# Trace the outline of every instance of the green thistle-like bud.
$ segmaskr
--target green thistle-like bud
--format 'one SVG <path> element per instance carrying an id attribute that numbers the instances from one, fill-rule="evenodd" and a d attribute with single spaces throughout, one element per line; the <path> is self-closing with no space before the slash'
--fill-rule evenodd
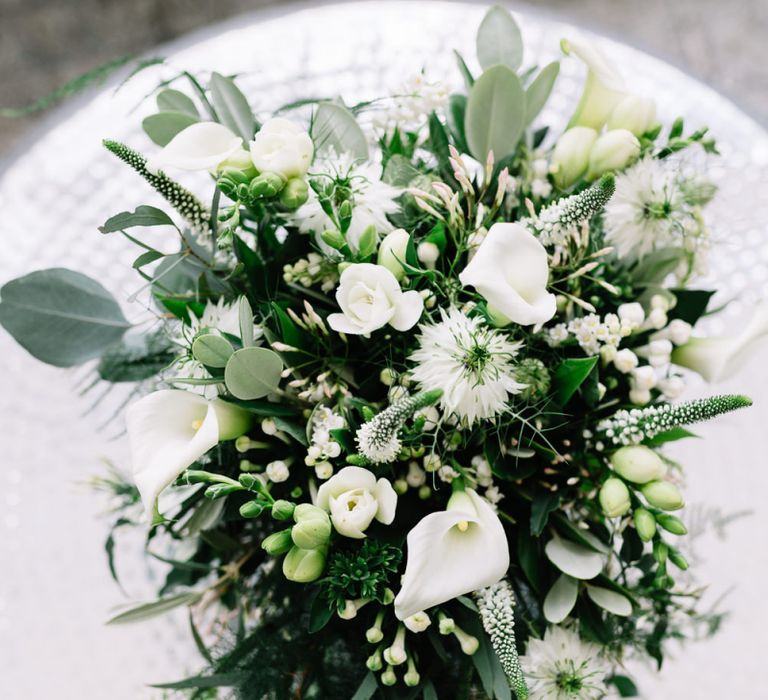
<path id="1" fill-rule="evenodd" d="M 279 499 L 274 502 L 271 509 L 272 517 L 276 520 L 283 521 L 292 518 L 296 507 L 295 504 L 287 500 Z"/>
<path id="2" fill-rule="evenodd" d="M 308 185 L 303 179 L 297 178 L 291 178 L 287 183 L 280 193 L 280 201 L 283 206 L 290 210 L 295 210 L 307 202 L 309 195 Z"/>
<path id="3" fill-rule="evenodd" d="M 665 530 L 675 535 L 680 536 L 686 535 L 688 531 L 683 522 L 675 516 L 667 514 L 660 514 L 656 516 L 657 523 Z"/>
<path id="4" fill-rule="evenodd" d="M 282 191 L 286 184 L 286 180 L 281 174 L 272 172 L 263 172 L 251 181 L 248 187 L 248 193 L 251 199 L 271 198 L 276 196 Z"/>
<path id="5" fill-rule="evenodd" d="M 261 544 L 262 549 L 268 554 L 272 556 L 278 556 L 287 552 L 293 547 L 293 542 L 291 536 L 291 530 L 289 528 L 270 535 L 263 540 Z"/>
<path id="6" fill-rule="evenodd" d="M 656 520 L 651 512 L 643 508 L 637 508 L 634 512 L 633 517 L 636 530 L 642 541 L 647 542 L 652 540 L 657 530 Z"/>
<path id="7" fill-rule="evenodd" d="M 535 358 L 524 358 L 517 366 L 515 370 L 515 379 L 520 383 L 526 385 L 519 395 L 524 401 L 531 403 L 538 401 L 547 397 L 549 392 L 551 381 L 550 374 L 543 362 Z"/>
<path id="8" fill-rule="evenodd" d="M 326 548 L 309 549 L 305 549 L 294 546 L 290 550 L 283 561 L 283 572 L 287 579 L 295 582 L 304 583 L 315 581 L 322 575 L 326 562 Z"/>

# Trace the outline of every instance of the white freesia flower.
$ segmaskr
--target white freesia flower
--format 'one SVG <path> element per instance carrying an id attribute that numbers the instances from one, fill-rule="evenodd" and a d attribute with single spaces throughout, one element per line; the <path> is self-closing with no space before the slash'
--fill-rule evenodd
<path id="1" fill-rule="evenodd" d="M 401 589 L 394 601 L 396 618 L 403 620 L 417 613 L 462 595 L 496 583 L 505 575 L 509 566 L 508 544 L 502 524 L 491 506 L 473 490 L 454 491 L 445 511 L 432 513 L 424 517 L 409 533 L 407 539 L 407 562 Z"/>
<path id="2" fill-rule="evenodd" d="M 405 331 L 413 327 L 418 321 L 422 313 L 424 303 L 420 294 L 416 291 L 403 292 L 395 276 L 384 266 L 367 263 L 349 265 L 340 276 L 340 282 L 336 292 L 336 299 L 343 312 L 329 315 L 327 319 L 329 326 L 337 332 L 368 336 L 371 332 L 389 324 L 398 331 Z"/>
<path id="3" fill-rule="evenodd" d="M 605 133 L 597 139 L 590 153 L 589 165 L 586 176 L 586 180 L 594 180 L 607 172 L 623 170 L 639 156 L 641 148 L 639 140 L 629 131 L 625 129 L 616 129 Z"/>
<path id="4" fill-rule="evenodd" d="M 178 133 L 160 152 L 148 159 L 146 166 L 148 171 L 154 174 L 169 167 L 190 171 L 207 170 L 214 170 L 242 147 L 242 139 L 226 127 L 215 122 L 199 122 L 189 126 Z"/>
<path id="5" fill-rule="evenodd" d="M 701 338 L 691 338 L 686 344 L 674 349 L 671 360 L 674 364 L 693 370 L 702 376 L 707 382 L 716 383 L 733 376 L 745 365 L 756 349 L 758 345 L 768 334 L 768 304 L 762 303 L 755 308 L 752 318 L 741 333 L 733 336 Z"/>
<path id="6" fill-rule="evenodd" d="M 598 700 L 606 696 L 607 690 L 604 679 L 610 674 L 611 668 L 609 662 L 601 656 L 601 649 L 598 645 L 582 640 L 576 631 L 566 627 L 553 626 L 546 629 L 543 639 L 529 639 L 526 648 L 526 654 L 519 659 L 528 682 L 529 692 L 529 700 Z"/>
<path id="7" fill-rule="evenodd" d="M 344 468 L 326 482 L 321 485 L 318 491 L 316 505 L 331 513 L 331 522 L 338 533 L 349 538 L 361 539 L 365 537 L 364 533 L 374 519 L 388 526 L 394 519 L 397 502 L 397 495 L 389 481 L 384 478 L 377 479 L 370 470 L 354 466 Z"/>
<path id="8" fill-rule="evenodd" d="M 301 177 L 305 174 L 311 163 L 314 152 L 313 143 L 308 133 L 300 126 L 286 118 L 273 118 L 265 122 L 250 144 L 250 153 L 253 164 L 261 172 L 276 172 L 287 178 Z"/>
<path id="9" fill-rule="evenodd" d="M 573 54 L 584 62 L 589 70 L 581 98 L 568 126 L 585 126 L 598 130 L 602 128 L 615 108 L 626 95 L 624 81 L 617 69 L 595 44 L 579 39 L 563 40 L 560 45 L 565 54 Z"/>
<path id="10" fill-rule="evenodd" d="M 612 111 L 607 124 L 609 130 L 626 129 L 638 137 L 650 130 L 655 125 L 656 115 L 656 104 L 652 98 L 634 95 L 628 95 L 622 99 Z"/>
<path id="11" fill-rule="evenodd" d="M 476 421 L 494 418 L 506 409 L 510 395 L 519 393 L 526 386 L 516 381 L 514 360 L 521 344 L 511 341 L 502 333 L 488 327 L 480 317 L 469 318 L 454 306 L 447 310 L 441 309 L 441 322 L 420 326 L 419 347 L 409 358 L 415 365 L 410 376 L 424 389 L 442 389 L 441 407 L 447 415 L 453 414 L 470 426 Z"/>
<path id="12" fill-rule="evenodd" d="M 542 324 L 551 319 L 556 311 L 555 296 L 546 291 L 549 273 L 546 250 L 530 231 L 517 223 L 496 223 L 491 228 L 471 260 L 458 277 L 464 286 L 473 286 L 488 302 L 489 312 L 505 325 L 512 322 L 522 325 Z"/>
<path id="13" fill-rule="evenodd" d="M 250 423 L 250 416 L 246 411 L 219 399 L 209 401 L 200 395 L 180 390 L 161 390 L 147 395 L 129 407 L 126 413 L 127 430 L 132 456 L 134 479 L 147 513 L 151 518 L 159 493 L 188 467 L 221 441 L 237 438 L 246 432 Z"/>

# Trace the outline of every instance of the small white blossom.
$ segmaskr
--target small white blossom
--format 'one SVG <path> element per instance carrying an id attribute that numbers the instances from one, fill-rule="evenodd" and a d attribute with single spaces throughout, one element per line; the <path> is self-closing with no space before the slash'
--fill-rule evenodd
<path id="1" fill-rule="evenodd" d="M 284 482 L 289 478 L 290 474 L 288 465 L 283 460 L 278 460 L 269 463 L 265 469 L 267 476 L 272 482 L 277 483 Z"/>

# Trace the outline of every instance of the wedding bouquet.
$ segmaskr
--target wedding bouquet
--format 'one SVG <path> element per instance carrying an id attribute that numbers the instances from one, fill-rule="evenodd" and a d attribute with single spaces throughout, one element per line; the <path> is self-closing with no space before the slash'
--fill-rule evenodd
<path id="1" fill-rule="evenodd" d="M 751 404 L 736 394 L 681 402 L 687 368 L 713 382 L 734 371 L 752 343 L 768 331 L 764 310 L 737 337 L 703 338 L 693 333 L 714 292 L 694 285 L 705 268 L 711 242 L 703 211 L 716 189 L 687 155 L 695 149 L 717 154 L 705 129 L 687 133 L 682 120 L 658 125 L 653 98 L 632 93 L 608 58 L 584 40 L 562 41 L 563 52 L 588 67 L 583 93 L 564 132 L 553 134 L 537 120 L 558 79 L 559 63 L 524 69 L 521 33 L 508 11 L 494 6 L 477 31 L 477 70 L 457 56 L 465 90 L 452 92 L 422 73 L 389 96 L 363 102 L 301 100 L 258 116 L 232 77 L 183 73 L 157 87 L 157 111 L 142 121 L 152 147 L 105 141 L 104 146 L 166 200 L 166 209 L 145 205 L 111 216 L 99 231 L 125 236 L 141 250 L 133 266 L 146 283 L 138 297 L 151 312 L 132 325 L 100 282 L 64 268 L 33 272 L 2 287 L 0 322 L 33 356 L 60 367 L 93 362 L 100 381 L 135 384 L 125 416 L 132 457 L 132 480 L 101 479 L 114 496 L 115 528 L 146 528 L 148 553 L 170 567 L 156 601 L 127 607 L 110 621 L 123 624 L 185 606 L 205 667 L 192 677 L 159 686 L 198 698 L 591 698 L 637 694 L 624 660 L 646 656 L 661 665 L 667 642 L 717 625 L 716 616 L 696 610 L 700 590 L 686 570 L 681 467 L 663 453 L 664 444 L 691 436 L 687 425 Z M 114 575 L 112 534 L 107 549 Z"/>

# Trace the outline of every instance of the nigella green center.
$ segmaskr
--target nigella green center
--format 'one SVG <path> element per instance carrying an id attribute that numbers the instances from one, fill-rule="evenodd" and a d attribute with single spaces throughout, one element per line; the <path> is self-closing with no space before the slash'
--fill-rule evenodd
<path id="1" fill-rule="evenodd" d="M 462 359 L 462 364 L 467 371 L 472 373 L 477 377 L 482 373 L 486 365 L 491 358 L 491 354 L 487 348 L 483 346 L 476 345 L 467 350 Z"/>
<path id="2" fill-rule="evenodd" d="M 583 687 L 583 679 L 571 672 L 562 672 L 557 675 L 556 681 L 557 687 L 569 694 L 577 694 Z"/>

